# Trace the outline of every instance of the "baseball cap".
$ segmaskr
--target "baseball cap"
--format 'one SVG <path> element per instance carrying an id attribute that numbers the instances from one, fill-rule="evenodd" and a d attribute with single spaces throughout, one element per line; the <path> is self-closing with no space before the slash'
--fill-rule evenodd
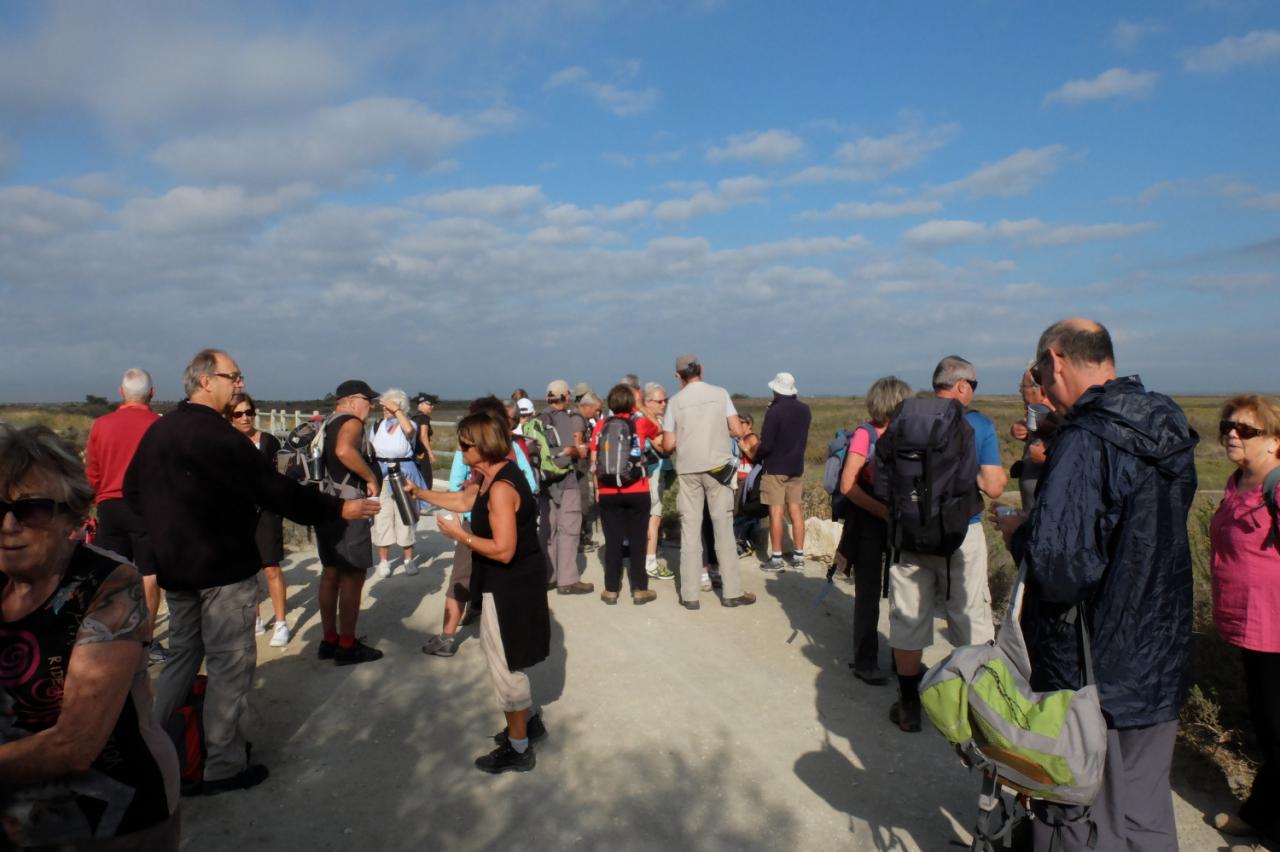
<path id="1" fill-rule="evenodd" d="M 335 392 L 335 397 L 339 399 L 352 396 L 362 396 L 371 401 L 377 399 L 378 395 L 365 381 L 352 379 L 342 382 L 337 388 Z"/>
<path id="2" fill-rule="evenodd" d="M 557 379 L 548 384 L 546 392 L 547 397 L 553 397 L 558 398 L 570 396 L 570 387 L 566 380 L 561 379 Z"/>
<path id="3" fill-rule="evenodd" d="M 516 404 L 518 413 L 522 415 L 532 415 L 535 411 L 535 407 L 532 401 L 526 397 L 518 400 Z"/>
<path id="4" fill-rule="evenodd" d="M 683 353 L 677 357 L 675 371 L 680 372 L 700 363 L 698 357 L 692 353 Z"/>
<path id="5" fill-rule="evenodd" d="M 412 404 L 417 405 L 425 402 L 435 406 L 439 399 L 438 395 L 426 393 L 418 393 L 411 400 Z"/>
<path id="6" fill-rule="evenodd" d="M 580 400 L 585 395 L 592 392 L 592 390 L 586 382 L 579 382 L 574 386 L 573 391 L 575 400 Z"/>

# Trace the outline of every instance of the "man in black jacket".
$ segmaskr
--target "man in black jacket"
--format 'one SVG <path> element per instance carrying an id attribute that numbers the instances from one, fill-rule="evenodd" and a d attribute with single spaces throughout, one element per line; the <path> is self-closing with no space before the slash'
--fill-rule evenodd
<path id="1" fill-rule="evenodd" d="M 791 373 L 779 373 L 767 386 L 774 392 L 774 398 L 766 411 L 755 461 L 762 463 L 761 501 L 769 510 L 771 558 L 762 568 L 769 571 L 782 571 L 785 566 L 782 552 L 784 507 L 790 519 L 794 548 L 791 558 L 791 565 L 802 570 L 805 563 L 804 553 L 805 533 L 802 503 L 804 459 L 811 420 L 810 407 L 798 400 L 795 380 Z"/>
<path id="2" fill-rule="evenodd" d="M 1109 732 L 1103 786 L 1087 817 L 1080 808 L 1067 808 L 1067 823 L 1058 827 L 1036 820 L 1036 849 L 1075 850 L 1093 849 L 1174 850 L 1177 840 L 1169 778 L 1179 709 L 1187 694 L 1192 614 L 1192 573 L 1186 521 L 1196 488 L 1194 452 L 1198 439 L 1179 407 L 1167 397 L 1146 390 L 1136 376 L 1117 379 L 1111 341 L 1105 327 L 1075 318 L 1052 325 L 1041 337 L 1032 375 L 1064 417 L 1041 477 L 1036 503 L 1029 515 L 995 519 L 1018 561 L 1026 560 L 1027 586 L 1021 623 L 1031 659 L 1033 689 L 1044 691 L 1082 686 L 1080 619 L 1090 630 L 1095 677 Z"/>
<path id="3" fill-rule="evenodd" d="M 260 562 L 255 540 L 258 506 L 308 525 L 339 518 L 365 518 L 377 513 L 378 501 L 343 500 L 320 493 L 282 475 L 222 416 L 233 394 L 245 386 L 238 365 L 223 351 L 209 349 L 198 352 L 186 369 L 183 382 L 188 398 L 146 430 L 125 476 L 124 497 L 146 526 L 159 584 L 167 593 L 171 656 L 158 681 L 154 713 L 163 724 L 184 701 L 203 659 L 209 681 L 204 707 L 206 757 L 203 783 L 197 792 L 212 793 L 255 786 L 268 776 L 265 765 L 249 765 L 242 723 L 257 661 L 253 628 Z"/>

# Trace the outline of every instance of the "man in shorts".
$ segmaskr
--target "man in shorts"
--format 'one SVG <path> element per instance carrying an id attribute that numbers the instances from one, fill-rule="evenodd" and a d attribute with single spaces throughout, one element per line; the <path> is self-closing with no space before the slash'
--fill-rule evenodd
<path id="1" fill-rule="evenodd" d="M 981 512 L 971 518 L 963 544 L 949 557 L 903 551 L 890 569 L 890 640 L 898 676 L 900 699 L 891 707 L 890 718 L 904 733 L 921 731 L 921 710 L 918 689 L 922 677 L 922 650 L 933 643 L 934 601 L 943 601 L 951 644 L 958 646 L 985 643 L 994 637 L 987 569 L 987 547 Z M 979 471 L 976 482 L 978 489 L 992 499 L 1000 497 L 1008 481 L 999 450 L 998 438 L 993 422 L 975 409 L 966 411 L 965 420 L 973 431 Z M 936 397 L 956 400 L 967 409 L 972 403 L 978 383 L 974 364 L 955 355 L 943 358 L 935 369 L 932 382 Z"/>
<path id="2" fill-rule="evenodd" d="M 316 527 L 318 553 L 322 566 L 318 594 L 318 605 L 323 631 L 317 654 L 320 659 L 332 659 L 337 666 L 377 661 L 384 652 L 366 645 L 355 637 L 363 585 L 373 564 L 373 549 L 370 524 L 367 520 L 339 520 Z M 381 489 L 364 427 L 377 395 L 365 381 L 348 379 L 337 387 L 334 414 L 326 420 L 323 452 L 326 481 L 324 487 L 345 499 L 363 496 L 376 500 Z"/>
<path id="3" fill-rule="evenodd" d="M 795 380 L 791 373 L 781 372 L 767 386 L 775 393 L 765 415 L 755 460 L 762 464 L 761 502 L 769 509 L 771 557 L 763 569 L 779 573 L 785 566 L 783 555 L 783 516 L 785 508 L 791 522 L 794 549 L 790 560 L 793 567 L 803 570 L 805 530 L 802 506 L 804 457 L 811 420 L 810 407 L 798 400 Z"/>

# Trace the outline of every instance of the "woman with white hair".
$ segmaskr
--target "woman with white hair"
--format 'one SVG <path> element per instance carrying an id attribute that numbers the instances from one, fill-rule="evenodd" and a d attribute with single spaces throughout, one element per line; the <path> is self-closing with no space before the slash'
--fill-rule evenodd
<path id="1" fill-rule="evenodd" d="M 416 523 L 404 523 L 399 514 L 388 478 L 389 465 L 396 462 L 404 479 L 425 490 L 429 488 L 415 462 L 414 444 L 417 428 L 407 413 L 409 402 L 407 394 L 399 388 L 388 388 L 379 397 L 384 416 L 375 428 L 372 443 L 380 469 L 382 484 L 380 499 L 383 508 L 374 518 L 372 540 L 378 555 L 377 571 L 381 577 L 390 577 L 392 570 L 389 559 L 391 544 L 401 546 L 404 554 L 403 570 L 406 575 L 413 576 L 419 572 L 414 560 Z"/>

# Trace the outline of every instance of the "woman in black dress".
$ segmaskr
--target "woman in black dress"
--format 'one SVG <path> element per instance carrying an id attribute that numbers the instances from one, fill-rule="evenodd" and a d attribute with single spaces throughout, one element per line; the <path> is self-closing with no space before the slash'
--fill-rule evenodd
<path id="1" fill-rule="evenodd" d="M 285 647 L 292 636 L 286 620 L 286 589 L 280 564 L 283 560 L 283 524 L 281 515 L 265 510 L 260 510 L 256 536 L 256 541 L 274 611 L 275 622 L 270 643 L 271 647 Z M 250 440 L 273 465 L 282 444 L 271 433 L 258 431 L 255 424 L 256 404 L 248 394 L 238 393 L 232 397 L 227 416 L 233 426 Z M 265 632 L 265 624 L 258 613 L 254 632 L 259 635 Z"/>
<path id="2" fill-rule="evenodd" d="M 499 747 L 475 760 L 478 768 L 486 772 L 529 771 L 536 765 L 532 743 L 547 734 L 537 709 L 533 704 L 529 679 L 524 670 L 547 658 L 550 644 L 550 619 L 546 596 L 546 563 L 537 537 L 537 505 L 526 479 L 514 462 L 509 462 L 510 436 L 507 424 L 486 413 L 471 414 L 458 423 L 458 441 L 465 463 L 480 474 L 479 482 L 460 492 L 428 492 L 430 501 L 448 511 L 435 515 L 441 533 L 472 549 L 471 599 L 483 598 L 480 638 L 499 704 L 506 717 L 507 726 L 494 737 Z M 453 513 L 471 512 L 470 530 L 465 529 Z"/>

